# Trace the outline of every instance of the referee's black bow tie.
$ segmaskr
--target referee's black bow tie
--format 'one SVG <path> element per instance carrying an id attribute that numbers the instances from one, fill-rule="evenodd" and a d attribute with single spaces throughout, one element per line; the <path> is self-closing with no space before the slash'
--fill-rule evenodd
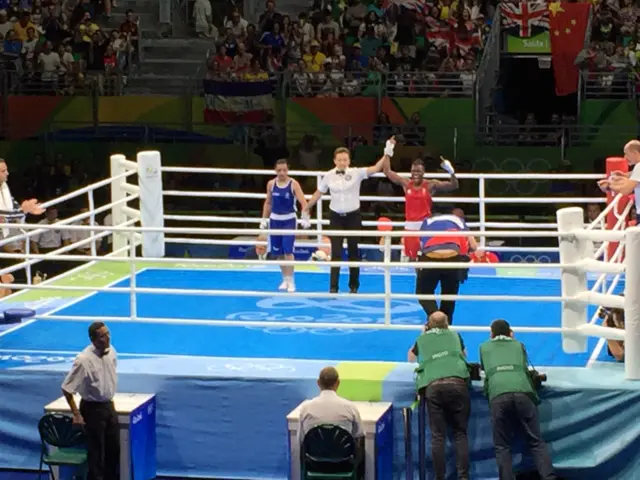
<path id="1" fill-rule="evenodd" d="M 345 173 L 345 171 L 343 170 L 338 170 L 335 172 L 339 175 L 344 175 Z"/>

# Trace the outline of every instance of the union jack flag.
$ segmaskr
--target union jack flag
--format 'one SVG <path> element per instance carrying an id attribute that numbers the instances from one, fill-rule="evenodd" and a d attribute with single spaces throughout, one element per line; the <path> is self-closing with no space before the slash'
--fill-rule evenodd
<path id="1" fill-rule="evenodd" d="M 526 38 L 530 37 L 538 33 L 538 30 L 549 30 L 549 16 L 547 3 L 541 2 L 523 2 L 521 3 L 502 3 L 500 6 L 502 14 L 502 27 L 506 30 L 514 30 L 514 35 Z"/>

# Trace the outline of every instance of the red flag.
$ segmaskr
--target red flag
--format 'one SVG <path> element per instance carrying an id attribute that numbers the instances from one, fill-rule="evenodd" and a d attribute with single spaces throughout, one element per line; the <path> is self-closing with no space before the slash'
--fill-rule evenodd
<path id="1" fill-rule="evenodd" d="M 566 3 L 554 2 L 549 5 L 549 24 L 551 43 L 551 50 L 556 90 L 556 94 L 560 96 L 568 95 L 576 92 L 578 88 L 579 69 L 574 63 L 576 58 L 584 47 L 585 35 L 588 24 L 590 3 Z"/>

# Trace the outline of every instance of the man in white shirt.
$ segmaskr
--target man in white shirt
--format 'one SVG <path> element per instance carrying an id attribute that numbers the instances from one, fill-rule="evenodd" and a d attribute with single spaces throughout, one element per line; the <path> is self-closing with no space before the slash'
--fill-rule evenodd
<path id="1" fill-rule="evenodd" d="M 70 244 L 71 239 L 69 230 L 65 229 L 63 226 L 58 229 L 48 229 L 39 233 L 34 234 L 31 238 L 31 251 L 35 254 L 45 254 Z M 42 266 L 42 270 L 49 278 L 54 276 L 66 269 L 69 265 L 63 261 L 59 262 L 52 259 L 44 261 Z M 46 210 L 46 218 L 37 223 L 41 225 L 54 225 L 58 220 L 58 211 L 56 207 L 52 206 Z"/>
<path id="2" fill-rule="evenodd" d="M 27 214 L 40 215 L 46 211 L 39 204 L 37 199 L 24 200 L 20 205 L 12 195 L 8 183 L 9 171 L 6 161 L 0 157 L 0 223 L 24 223 Z M 0 249 L 3 253 L 24 253 L 25 247 L 25 240 L 17 240 L 9 243 L 3 243 Z M 21 232 L 17 229 L 4 228 L 0 230 L 0 239 L 4 241 L 12 237 L 16 237 L 21 236 Z M 21 269 L 13 272 L 14 279 L 18 283 L 27 284 L 26 269 Z M 0 268 L 4 268 L 9 267 L 24 261 L 24 259 L 2 259 L 0 262 Z M 1 282 L 4 283 L 11 283 L 14 281 L 6 281 L 11 275 Z"/>
<path id="3" fill-rule="evenodd" d="M 113 401 L 117 386 L 117 377 L 116 370 L 117 364 L 115 348 L 110 344 L 110 331 L 103 322 L 93 322 L 89 328 L 90 345 L 77 355 L 72 367 L 62 385 L 63 394 L 73 414 L 73 423 L 84 428 L 87 438 L 88 466 L 88 480 L 117 480 L 120 451 L 119 430 L 118 420 Z M 77 392 L 82 399 L 78 409 L 74 397 Z"/>
<path id="4" fill-rule="evenodd" d="M 334 163 L 336 167 L 328 172 L 322 179 L 318 188 L 309 201 L 302 215 L 309 215 L 309 211 L 325 193 L 329 192 L 331 197 L 329 206 L 330 212 L 330 230 L 362 230 L 362 224 L 360 210 L 360 187 L 363 180 L 376 173 L 381 172 L 386 157 L 392 157 L 396 139 L 392 138 L 387 141 L 383 157 L 373 166 L 366 168 L 350 168 L 350 153 L 348 149 L 343 147 L 337 148 L 334 153 Z M 331 241 L 332 261 L 342 261 L 342 248 L 344 237 L 330 236 Z M 358 238 L 350 235 L 347 239 L 348 261 L 359 261 Z M 349 281 L 350 293 L 358 293 L 360 267 L 351 267 Z M 339 289 L 339 283 L 340 267 L 331 267 L 330 280 L 330 293 L 337 293 Z"/>
<path id="5" fill-rule="evenodd" d="M 325 367 L 320 372 L 317 384 L 321 391 L 318 396 L 303 403 L 299 413 L 299 424 L 298 441 L 301 446 L 306 435 L 313 427 L 326 424 L 342 427 L 350 433 L 356 442 L 356 464 L 362 465 L 364 449 L 364 431 L 362 421 L 357 406 L 352 402 L 337 395 L 337 391 L 340 384 L 339 374 L 334 367 Z"/>
<path id="6" fill-rule="evenodd" d="M 632 140 L 624 146 L 624 157 L 632 168 L 630 172 L 624 173 L 619 171 L 613 172 L 611 176 L 598 182 L 600 189 L 605 192 L 610 191 L 626 195 L 635 194 L 635 200 L 636 212 L 640 205 L 640 140 Z"/>

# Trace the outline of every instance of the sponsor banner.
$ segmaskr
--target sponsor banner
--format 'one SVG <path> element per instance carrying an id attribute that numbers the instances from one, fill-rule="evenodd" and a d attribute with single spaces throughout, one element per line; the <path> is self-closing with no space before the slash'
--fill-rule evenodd
<path id="1" fill-rule="evenodd" d="M 545 31 L 534 36 L 527 38 L 520 37 L 509 35 L 506 36 L 506 49 L 508 54 L 516 54 L 547 55 L 551 53 L 550 42 L 550 36 L 548 31 Z"/>

